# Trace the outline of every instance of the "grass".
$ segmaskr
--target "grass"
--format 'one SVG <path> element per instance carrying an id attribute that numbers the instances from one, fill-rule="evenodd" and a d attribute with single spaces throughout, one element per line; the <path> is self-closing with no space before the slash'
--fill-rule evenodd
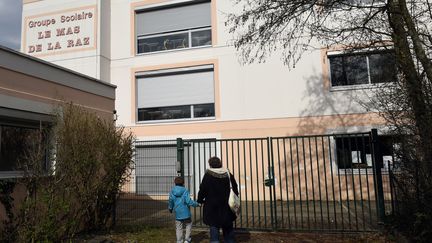
<path id="1" fill-rule="evenodd" d="M 139 226 L 133 225 L 135 226 L 122 226 L 116 227 L 116 229 L 111 232 L 111 237 L 112 241 L 117 242 L 150 242 L 175 242 L 176 237 L 174 228 L 166 228 L 147 226 Z"/>
<path id="2" fill-rule="evenodd" d="M 236 235 L 236 240 L 238 243 L 247 242 L 257 243 L 268 242 L 276 242 L 280 243 L 285 242 L 333 242 L 337 243 L 348 242 L 395 242 L 395 240 L 379 233 L 360 233 L 342 234 L 320 233 L 315 232 L 295 233 L 269 232 L 238 232 Z M 136 243 L 155 243 L 159 242 L 168 243 L 172 243 L 176 242 L 175 229 L 174 227 L 159 227 L 140 225 L 131 225 L 127 226 L 118 226 L 113 230 L 107 233 L 102 233 L 94 235 L 88 235 L 72 242 L 93 243 L 107 242 Z M 195 228 L 192 233 L 192 242 L 209 243 L 207 228 L 196 229 Z"/>

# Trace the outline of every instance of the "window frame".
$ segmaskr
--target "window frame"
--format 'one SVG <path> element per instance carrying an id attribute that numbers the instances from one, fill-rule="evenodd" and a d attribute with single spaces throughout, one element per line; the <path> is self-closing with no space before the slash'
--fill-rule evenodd
<path id="1" fill-rule="evenodd" d="M 387 85 L 395 82 L 385 82 L 373 83 L 371 79 L 371 74 L 369 56 L 375 54 L 385 54 L 394 52 L 393 48 L 391 48 L 384 49 L 372 50 L 362 50 L 350 52 L 338 51 L 334 51 L 328 52 L 326 56 L 328 64 L 327 68 L 330 91 L 341 91 L 348 90 L 367 89 L 371 89 L 380 87 L 383 85 Z M 368 83 L 363 84 L 343 85 L 333 85 L 332 76 L 332 68 L 330 58 L 335 57 L 354 56 L 356 55 L 364 55 L 366 59 Z M 395 67 L 395 71 L 397 72 L 397 67 Z M 395 76 L 396 79 L 396 73 Z"/>
<path id="2" fill-rule="evenodd" d="M 215 96 L 216 98 L 215 73 L 215 67 L 212 63 L 210 64 L 206 64 L 194 66 L 174 68 L 163 69 L 157 70 L 151 70 L 138 73 L 135 74 L 135 92 L 136 96 L 135 101 L 135 114 L 136 118 L 135 123 L 138 124 L 154 124 L 171 123 L 186 122 L 207 121 L 211 121 L 216 119 L 216 103 Z M 210 70 L 213 74 L 213 101 L 213 111 L 214 115 L 206 117 L 194 117 L 194 106 L 199 105 L 211 104 L 212 103 L 198 104 L 191 104 L 186 106 L 190 107 L 191 118 L 168 119 L 150 120 L 139 120 L 139 109 L 143 109 L 138 106 L 139 93 L 138 86 L 138 82 L 139 78 L 147 77 L 162 76 L 173 76 L 186 73 L 203 72 L 209 72 Z M 166 107 L 171 107 L 170 105 Z"/>
<path id="3" fill-rule="evenodd" d="M 135 49 L 134 54 L 136 56 L 143 56 L 147 55 L 165 53 L 195 49 L 208 48 L 213 46 L 214 42 L 213 29 L 213 24 L 211 20 L 211 26 L 204 26 L 196 28 L 188 29 L 181 29 L 173 31 L 167 32 L 155 33 L 148 35 L 137 35 L 137 26 L 136 15 L 140 13 L 172 8 L 180 7 L 190 5 L 198 4 L 208 2 L 210 3 L 210 18 L 212 18 L 212 0 L 193 0 L 191 1 L 185 1 L 174 3 L 152 6 L 137 8 L 134 9 L 133 12 L 135 20 L 134 21 L 134 45 Z M 189 37 L 188 45 L 190 46 L 183 48 L 177 48 L 157 51 L 149 52 L 144 52 L 140 53 L 138 46 L 138 40 L 143 39 L 147 37 L 157 37 L 162 36 L 179 34 L 180 33 L 188 33 L 188 39 Z M 203 31 L 204 30 L 210 30 L 210 36 L 211 44 L 207 45 L 198 46 L 192 47 L 192 40 L 191 36 L 193 32 Z"/>
<path id="4" fill-rule="evenodd" d="M 330 140 L 332 153 L 333 157 L 331 162 L 333 166 L 333 173 L 343 175 L 374 175 L 374 169 L 373 165 L 377 162 L 373 160 L 374 160 L 372 151 L 371 151 L 372 157 L 372 166 L 363 168 L 340 168 L 339 163 L 337 142 L 336 141 L 337 136 L 332 136 Z M 366 143 L 368 143 L 368 139 L 371 137 L 366 135 L 368 133 L 355 133 L 347 136 L 343 136 L 343 138 L 359 138 L 361 134 L 363 134 Z M 387 164 L 387 168 L 384 163 L 381 171 L 382 174 L 388 174 L 390 171 Z M 394 137 L 391 135 L 379 134 L 378 137 Z M 393 163 L 396 158 L 393 153 L 392 157 Z M 395 143 L 391 145 L 394 146 L 399 143 Z M 372 146 L 374 145 L 371 142 L 370 144 Z M 384 156 L 389 156 L 387 155 L 381 155 Z M 370 148 L 371 150 L 374 148 Z"/>
<path id="5" fill-rule="evenodd" d="M 215 120 L 216 118 L 216 113 L 215 116 L 203 117 L 194 117 L 194 113 L 193 106 L 196 105 L 201 105 L 199 104 L 191 104 L 193 105 L 188 105 L 190 106 L 191 118 L 187 118 L 169 119 L 149 120 L 138 121 L 138 112 L 139 108 L 137 108 L 137 119 L 136 123 L 139 124 L 148 124 L 171 123 L 182 122 L 186 122 L 191 121 L 189 122 L 198 121 L 202 121 Z"/>
<path id="6" fill-rule="evenodd" d="M 173 32 L 169 32 L 157 34 L 145 35 L 137 36 L 136 39 L 136 56 L 154 54 L 159 53 L 163 53 L 176 51 L 187 50 L 205 48 L 212 47 L 212 44 L 207 45 L 193 46 L 192 45 L 192 33 L 206 30 L 210 30 L 210 34 L 211 32 L 211 26 L 209 27 L 204 27 L 191 29 L 174 31 Z M 188 46 L 183 48 L 176 48 L 163 50 L 147 52 L 139 52 L 138 41 L 142 39 L 158 37 L 173 35 L 177 34 L 181 34 L 183 33 L 188 33 Z M 212 40 L 212 37 L 209 38 Z"/>
<path id="7" fill-rule="evenodd" d="M 3 126 L 19 128 L 39 130 L 41 129 L 50 129 L 50 123 L 49 121 L 51 116 L 47 115 L 40 116 L 45 120 L 31 120 L 14 117 L 0 116 L 0 152 L 1 150 L 2 128 Z M 20 170 L 6 170 L 4 171 L 0 171 L 0 179 L 20 178 L 24 177 L 24 171 Z M 46 168 L 49 168 L 50 164 L 49 157 L 50 151 L 46 151 L 45 160 L 40 162 L 45 164 Z M 24 114 L 33 115 L 33 113 L 29 112 L 19 112 L 20 114 Z"/>
<path id="8" fill-rule="evenodd" d="M 332 6 L 334 7 L 336 11 L 346 11 L 351 9 L 352 8 L 377 8 L 382 7 L 386 5 L 386 1 L 384 0 L 375 0 L 371 3 L 367 3 L 363 1 L 362 1 L 359 3 L 352 3 L 348 1 L 344 2 L 340 2 Z"/>

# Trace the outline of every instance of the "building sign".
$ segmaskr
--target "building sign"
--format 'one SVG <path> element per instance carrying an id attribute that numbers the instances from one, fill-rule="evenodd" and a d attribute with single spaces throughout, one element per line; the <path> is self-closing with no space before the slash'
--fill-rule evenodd
<path id="1" fill-rule="evenodd" d="M 66 52 L 88 50 L 97 48 L 96 47 L 97 13 L 96 6 L 89 6 L 57 12 L 26 17 L 24 21 L 24 36 L 23 51 L 28 54 L 36 56 L 58 54 Z"/>

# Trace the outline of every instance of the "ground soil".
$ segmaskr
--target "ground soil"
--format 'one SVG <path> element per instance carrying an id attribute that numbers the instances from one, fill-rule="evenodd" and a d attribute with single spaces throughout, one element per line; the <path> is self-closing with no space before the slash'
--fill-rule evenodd
<path id="1" fill-rule="evenodd" d="M 266 243 L 299 242 L 303 243 L 322 242 L 333 242 L 337 243 L 342 242 L 398 242 L 398 240 L 384 235 L 380 233 L 315 233 L 308 232 L 304 233 L 264 232 L 236 232 L 236 242 L 240 243 L 244 242 L 259 243 Z M 175 243 L 175 233 L 174 229 L 166 228 L 142 228 L 138 229 L 122 229 L 103 234 L 88 235 L 79 239 L 76 239 L 72 242 L 95 243 L 101 243 L 120 242 L 131 243 L 152 242 Z M 192 242 L 209 243 L 208 232 L 203 230 L 194 230 L 192 236 Z"/>
<path id="2" fill-rule="evenodd" d="M 369 242 L 393 242 L 382 235 L 375 233 L 341 234 L 307 233 L 292 233 L 270 232 L 238 232 L 236 236 L 237 242 L 250 242 L 255 243 L 270 242 L 274 243 L 279 242 L 325 242 Z M 208 242 L 208 232 L 197 232 L 195 235 L 195 242 Z"/>

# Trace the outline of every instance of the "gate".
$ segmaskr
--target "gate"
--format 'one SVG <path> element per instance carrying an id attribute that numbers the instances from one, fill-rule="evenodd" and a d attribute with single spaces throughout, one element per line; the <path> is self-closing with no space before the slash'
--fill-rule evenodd
<path id="1" fill-rule="evenodd" d="M 234 223 L 237 229 L 276 230 L 374 231 L 387 214 L 392 212 L 391 189 L 388 177 L 388 170 L 392 163 L 392 146 L 387 144 L 388 137 L 378 137 L 376 130 L 366 133 L 256 138 L 230 139 L 202 139 L 163 141 L 153 141 L 137 144 L 135 178 L 131 178 L 132 183 L 128 193 L 124 193 L 118 203 L 117 212 L 117 220 L 127 222 L 172 223 L 173 219 L 167 209 L 168 192 L 173 185 L 173 180 L 177 175 L 185 177 L 185 185 L 189 190 L 193 199 L 197 199 L 199 184 L 208 166 L 207 162 L 210 157 L 217 156 L 221 158 L 224 167 L 229 169 L 238 183 L 241 202 L 241 214 Z M 202 227 L 202 208 L 191 208 L 194 225 Z"/>

